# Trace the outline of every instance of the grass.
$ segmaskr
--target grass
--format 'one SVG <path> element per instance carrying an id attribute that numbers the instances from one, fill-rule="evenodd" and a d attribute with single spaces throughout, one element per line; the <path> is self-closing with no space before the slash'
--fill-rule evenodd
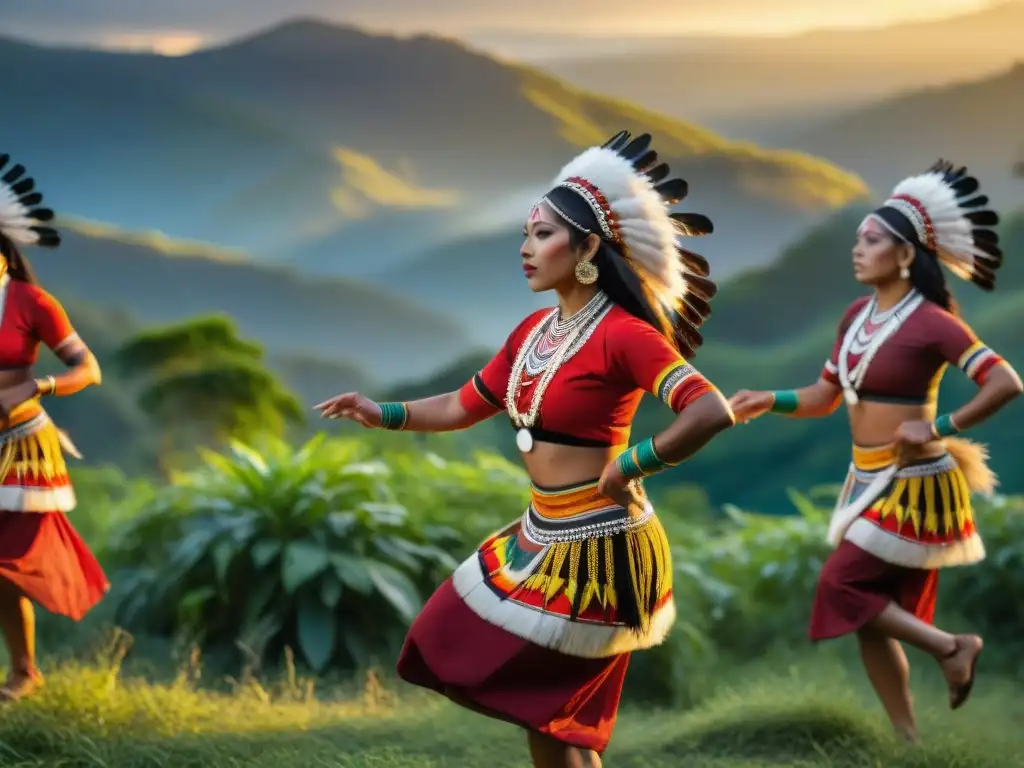
<path id="1" fill-rule="evenodd" d="M 462 766 L 468 768 L 525 768 L 528 764 L 522 735 L 515 728 L 470 714 L 437 697 L 368 675 L 361 690 L 339 688 L 324 696 L 292 671 L 275 684 L 261 684 L 250 678 L 219 683 L 220 692 L 199 687 L 200 669 L 194 662 L 169 683 L 156 683 L 121 673 L 119 654 L 112 661 L 87 664 L 66 662 L 49 671 L 47 687 L 37 697 L 5 707 L 0 722 L 0 765 L 16 768 L 79 768 L 107 766 L 122 768 L 225 768 L 229 766 L 383 768 Z M 960 766 L 1004 768 L 1022 762 L 1024 746 L 1015 733 L 1024 718 L 1024 702 L 1007 683 L 979 678 L 979 691 L 964 710 L 954 713 L 945 710 L 942 686 L 933 673 L 916 682 L 925 748 L 900 745 L 890 734 L 881 709 L 862 686 L 860 670 L 844 668 L 831 657 L 810 655 L 798 665 L 768 664 L 733 671 L 713 696 L 691 711 L 623 709 L 605 765 L 625 768 L 652 768 L 684 765 L 729 768 L 765 766 L 902 767 L 938 768 Z"/>

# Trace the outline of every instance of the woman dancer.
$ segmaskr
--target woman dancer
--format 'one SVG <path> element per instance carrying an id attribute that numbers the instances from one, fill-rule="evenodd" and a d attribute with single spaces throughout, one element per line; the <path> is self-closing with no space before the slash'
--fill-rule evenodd
<path id="1" fill-rule="evenodd" d="M 43 199 L 21 165 L 8 167 L 9 155 L 0 155 L 0 292 L 0 526 L 0 625 L 12 665 L 9 678 L 0 691 L 0 699 L 16 700 L 35 692 L 44 682 L 36 665 L 34 603 L 77 621 L 100 600 L 109 587 L 103 571 L 64 515 L 75 507 L 75 498 L 62 453 L 62 446 L 77 455 L 67 436 L 57 429 L 39 403 L 42 396 L 67 396 L 101 381 L 97 361 L 72 328 L 60 303 L 40 286 L 18 245 L 35 245 L 54 248 L 61 242 L 57 232 L 46 224 L 54 217 L 50 210 L 39 207 Z M 63 375 L 32 378 L 40 343 L 49 347 L 71 369 Z"/>
<path id="2" fill-rule="evenodd" d="M 686 195 L 682 179 L 664 181 L 670 169 L 649 148 L 649 134 L 632 139 L 624 131 L 602 146 L 589 149 L 567 165 L 528 216 L 520 258 L 532 291 L 555 290 L 559 306 L 533 313 L 514 330 L 495 357 L 458 391 L 408 403 L 375 403 L 357 394 L 344 394 L 319 405 L 324 416 L 349 418 L 369 427 L 423 431 L 457 430 L 507 411 L 532 482 L 531 503 L 523 516 L 489 538 L 431 597 L 409 631 L 397 670 L 404 680 L 442 693 L 463 706 L 526 728 L 535 766 L 598 766 L 612 733 L 630 652 L 661 644 L 675 618 L 670 553 L 663 529 L 645 497 L 640 478 L 683 462 L 734 420 L 722 395 L 685 360 L 703 343 L 698 328 L 710 311 L 707 301 L 715 292 L 705 259 L 677 245 L 676 236 L 711 232 L 710 221 L 697 214 L 669 214 L 668 207 Z M 645 390 L 659 398 L 679 415 L 665 431 L 628 449 L 631 421 Z"/>
<path id="3" fill-rule="evenodd" d="M 977 563 L 984 558 L 984 548 L 976 530 L 969 496 L 972 491 L 990 492 L 996 483 L 981 446 L 953 436 L 983 421 L 1022 392 L 1016 371 L 984 344 L 960 318 L 939 264 L 986 290 L 992 290 L 1002 256 L 994 228 L 999 220 L 967 171 L 940 160 L 929 172 L 901 181 L 885 204 L 867 217 L 859 229 L 852 256 L 856 280 L 875 289 L 872 295 L 854 301 L 842 318 L 832 354 L 817 382 L 800 390 L 737 393 L 730 401 L 738 420 L 746 421 L 768 411 L 801 419 L 830 415 L 846 397 L 853 440 L 853 461 L 830 524 L 829 541 L 837 547 L 821 571 L 809 632 L 815 641 L 856 632 L 867 673 L 895 728 L 910 740 L 918 740 L 909 686 L 909 668 L 900 640 L 919 647 L 937 659 L 948 683 L 950 707 L 959 708 L 969 696 L 983 639 L 975 635 L 954 635 L 932 626 L 939 568 Z M 936 416 L 937 391 L 948 363 L 957 366 L 980 387 L 974 397 L 956 411 Z"/>

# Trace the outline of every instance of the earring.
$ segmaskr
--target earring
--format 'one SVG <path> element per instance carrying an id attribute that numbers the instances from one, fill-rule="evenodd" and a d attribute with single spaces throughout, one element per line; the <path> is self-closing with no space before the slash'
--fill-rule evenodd
<path id="1" fill-rule="evenodd" d="M 598 267 L 588 260 L 577 262 L 575 269 L 575 276 L 578 283 L 585 285 L 591 285 L 597 281 L 599 274 Z"/>
<path id="2" fill-rule="evenodd" d="M 900 270 L 900 278 L 905 280 L 910 278 L 910 272 L 909 268 L 904 266 Z"/>

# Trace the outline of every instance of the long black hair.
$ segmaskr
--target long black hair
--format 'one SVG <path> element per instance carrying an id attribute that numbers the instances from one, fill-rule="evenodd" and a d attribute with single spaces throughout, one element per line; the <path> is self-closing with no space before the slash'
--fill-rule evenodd
<path id="1" fill-rule="evenodd" d="M 28 259 L 24 255 L 19 247 L 0 230 L 0 253 L 6 263 L 6 272 L 11 279 L 34 285 L 40 284 Z"/>
<path id="2" fill-rule="evenodd" d="M 910 245 L 914 250 L 915 256 L 909 268 L 911 285 L 927 299 L 955 315 L 959 315 L 959 307 L 949 288 L 937 254 L 920 243 L 915 229 L 908 219 L 893 208 L 883 207 L 875 211 L 874 215 L 882 220 L 897 243 Z"/>

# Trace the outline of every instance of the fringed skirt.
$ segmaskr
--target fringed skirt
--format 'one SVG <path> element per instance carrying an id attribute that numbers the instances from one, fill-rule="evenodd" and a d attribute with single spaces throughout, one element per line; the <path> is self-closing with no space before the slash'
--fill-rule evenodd
<path id="1" fill-rule="evenodd" d="M 984 546 L 975 527 L 970 497 L 973 490 L 990 490 L 991 474 L 984 465 L 984 454 L 966 440 L 948 440 L 948 453 L 897 468 L 895 447 L 865 448 L 853 446 L 853 463 L 834 510 L 828 539 L 836 548 L 821 570 L 812 612 L 810 631 L 812 640 L 830 639 L 859 630 L 893 601 L 930 624 L 934 614 L 938 577 L 937 569 L 980 562 L 985 556 Z"/>
<path id="2" fill-rule="evenodd" d="M 521 519 L 488 538 L 433 595 L 410 629 L 398 665 L 399 675 L 408 682 L 446 694 L 460 704 L 576 746 L 603 752 L 611 738 L 630 652 L 661 644 L 675 618 L 670 551 L 664 530 L 648 503 L 629 512 L 598 494 L 596 482 L 561 490 L 532 489 L 532 501 Z"/>
<path id="3" fill-rule="evenodd" d="M 32 400 L 15 409 L 11 416 L 12 425 L 0 432 L 0 578 L 16 591 L 49 611 L 79 621 L 105 594 L 110 586 L 100 565 L 64 515 L 75 507 L 76 501 L 61 449 L 62 436 L 45 412 Z"/>

